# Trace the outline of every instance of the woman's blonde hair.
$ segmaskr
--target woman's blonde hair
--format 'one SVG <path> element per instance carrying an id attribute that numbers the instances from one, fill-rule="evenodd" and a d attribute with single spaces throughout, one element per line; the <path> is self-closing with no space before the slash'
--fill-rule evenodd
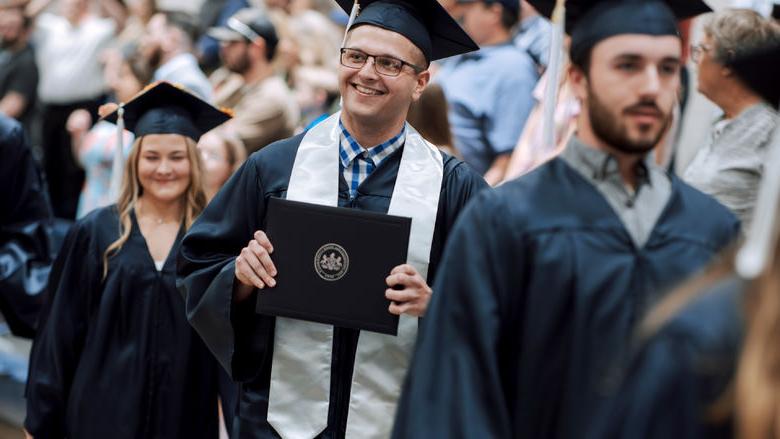
<path id="1" fill-rule="evenodd" d="M 132 227 L 131 215 L 135 208 L 139 199 L 143 194 L 143 188 L 138 177 L 138 165 L 144 137 L 137 138 L 131 148 L 130 155 L 125 165 L 122 184 L 116 206 L 119 214 L 119 223 L 120 235 L 118 239 L 108 246 L 103 255 L 103 278 L 107 275 L 109 257 L 115 255 L 127 241 L 130 235 Z M 206 206 L 206 198 L 203 190 L 200 160 L 195 141 L 185 136 L 180 136 L 186 146 L 187 156 L 190 163 L 190 183 L 184 195 L 185 202 L 183 220 L 186 231 Z"/>

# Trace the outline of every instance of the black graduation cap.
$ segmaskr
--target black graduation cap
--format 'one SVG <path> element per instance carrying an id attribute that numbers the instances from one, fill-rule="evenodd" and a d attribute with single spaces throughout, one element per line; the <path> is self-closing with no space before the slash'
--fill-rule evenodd
<path id="1" fill-rule="evenodd" d="M 771 105 L 780 109 L 780 44 L 773 47 L 754 52 L 743 57 L 733 60 L 729 65 L 735 72 L 743 82 L 766 100 Z"/>
<path id="2" fill-rule="evenodd" d="M 224 111 L 216 108 L 186 90 L 168 82 L 161 81 L 151 85 L 126 103 L 121 104 L 118 109 L 103 118 L 109 122 L 118 123 L 120 108 L 123 113 L 124 128 L 132 132 L 138 137 L 150 134 L 180 134 L 198 141 L 201 135 L 230 119 L 231 115 Z"/>
<path id="3" fill-rule="evenodd" d="M 600 41 L 613 36 L 625 34 L 643 34 L 659 36 L 666 35 L 679 35 L 676 21 L 712 11 L 702 0 L 566 0 L 565 4 L 566 8 L 566 31 L 571 37 L 571 59 L 576 62 Z M 544 16 L 551 17 L 556 4 L 556 0 L 528 0 Z"/>
<path id="4" fill-rule="evenodd" d="M 380 27 L 400 34 L 406 37 L 420 49 L 428 62 L 460 54 L 478 50 L 478 46 L 436 0 L 336 0 L 340 7 L 350 14 L 356 4 L 360 7 L 359 13 L 347 30 L 363 24 L 368 24 Z"/>

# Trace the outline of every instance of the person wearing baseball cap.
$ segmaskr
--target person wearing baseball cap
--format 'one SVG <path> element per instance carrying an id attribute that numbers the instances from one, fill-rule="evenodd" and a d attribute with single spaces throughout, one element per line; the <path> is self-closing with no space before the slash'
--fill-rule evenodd
<path id="1" fill-rule="evenodd" d="M 224 66 L 212 73 L 209 79 L 215 90 L 214 100 L 217 105 L 230 108 L 234 111 L 235 117 L 226 126 L 237 133 L 249 153 L 256 151 L 275 141 L 291 136 L 298 123 L 300 112 L 292 93 L 283 79 L 274 73 L 271 63 L 276 53 L 279 38 L 274 25 L 269 18 L 265 10 L 258 8 L 246 8 L 238 11 L 228 19 L 224 26 L 209 29 L 208 34 L 220 42 L 220 55 Z"/>
<path id="2" fill-rule="evenodd" d="M 445 240 L 464 204 L 487 185 L 459 159 L 441 153 L 406 122 L 408 110 L 430 81 L 430 62 L 477 49 L 476 45 L 435 0 L 416 1 L 388 0 L 339 0 L 339 5 L 352 14 L 339 56 L 338 82 L 343 109 L 301 134 L 274 143 L 253 154 L 220 191 L 184 239 L 178 271 L 190 321 L 233 379 L 242 383 L 238 415 L 234 424 L 241 438 L 387 437 L 390 433 L 395 406 L 415 341 L 419 319 L 425 313 Z M 264 230 L 270 197 L 412 217 L 406 263 L 396 266 L 378 282 L 391 314 L 399 316 L 397 336 L 255 313 L 257 295 L 275 295 L 275 286 L 312 274 L 311 260 L 300 263 L 300 272 L 277 272 L 274 249 L 293 245 L 270 241 Z M 367 252 L 383 252 L 371 236 L 360 237 Z M 341 304 L 347 311 L 356 304 Z"/>

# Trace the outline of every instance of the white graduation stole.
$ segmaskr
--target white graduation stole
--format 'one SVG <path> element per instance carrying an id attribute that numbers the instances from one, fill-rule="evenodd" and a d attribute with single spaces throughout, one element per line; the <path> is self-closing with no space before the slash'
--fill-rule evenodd
<path id="1" fill-rule="evenodd" d="M 277 317 L 276 322 L 269 398 L 268 421 L 284 439 L 310 439 L 322 432 L 327 426 L 331 378 L 330 371 L 332 354 L 333 326 Z M 398 336 L 392 336 L 365 331 L 360 332 L 352 380 L 346 438 L 382 438 L 390 435 L 400 391 L 417 335 L 417 318 L 402 314 L 399 320 Z M 407 261 L 426 279 L 443 175 L 443 159 L 437 148 L 423 139 L 416 130 L 407 124 L 407 134 L 388 214 L 412 218 Z M 308 131 L 298 148 L 287 192 L 287 199 L 337 207 L 338 200 L 340 131 L 338 126 L 339 112 Z"/>

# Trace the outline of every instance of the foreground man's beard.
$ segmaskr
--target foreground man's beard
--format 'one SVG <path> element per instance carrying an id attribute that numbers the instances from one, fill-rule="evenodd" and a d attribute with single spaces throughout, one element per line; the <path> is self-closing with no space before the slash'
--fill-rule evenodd
<path id="1" fill-rule="evenodd" d="M 641 102 L 621 110 L 619 114 L 614 114 L 598 97 L 589 87 L 588 108 L 592 130 L 598 137 L 617 150 L 624 153 L 636 155 L 645 155 L 655 147 L 664 135 L 671 121 L 672 116 L 671 112 L 664 114 L 654 101 Z M 638 139 L 632 139 L 622 118 L 630 111 L 641 108 L 656 111 L 661 119 L 661 124 L 656 133 L 652 134 L 647 134 Z"/>

